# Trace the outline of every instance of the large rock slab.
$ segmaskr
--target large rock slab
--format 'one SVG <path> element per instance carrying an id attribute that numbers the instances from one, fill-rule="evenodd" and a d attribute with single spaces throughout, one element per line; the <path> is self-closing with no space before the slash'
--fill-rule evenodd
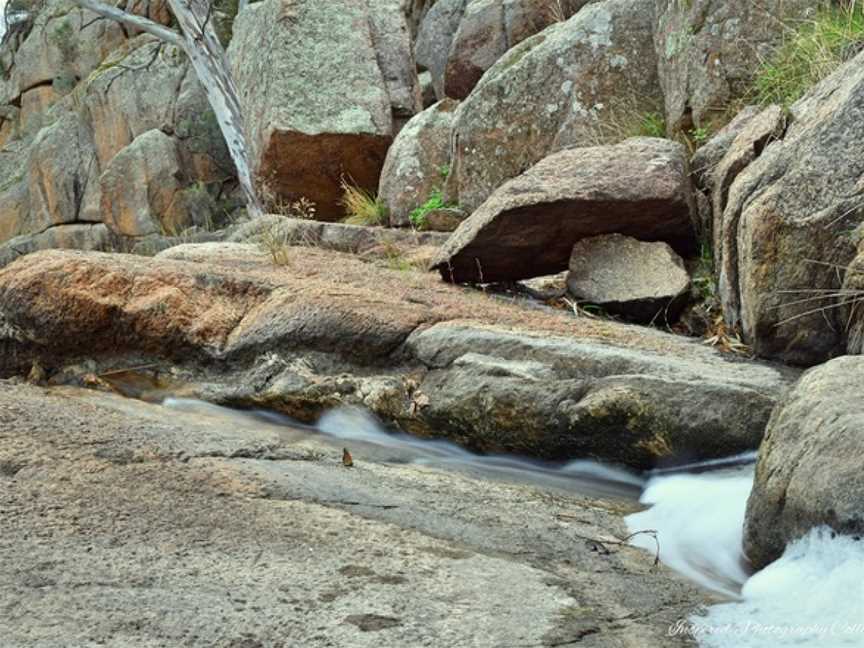
<path id="1" fill-rule="evenodd" d="M 840 533 L 859 535 L 864 532 L 864 479 L 861 472 L 860 459 L 864 450 L 864 407 L 860 394 L 864 386 L 864 358 L 848 356 L 833 360 L 806 373 L 787 397 L 780 402 L 772 416 L 759 455 L 754 486 L 748 502 L 744 539 L 746 553 L 757 569 L 780 557 L 787 543 L 804 536 L 812 527 L 827 525 Z"/>
<path id="2" fill-rule="evenodd" d="M 656 57 L 652 43 L 654 20 L 654 0 L 607 0 L 594 4 L 589 4 L 567 21 L 555 24 L 511 49 L 490 68 L 458 110 L 454 135 L 455 158 L 448 191 L 450 200 L 457 199 L 465 211 L 473 211 L 504 182 L 518 175 L 549 154 L 567 147 L 595 144 L 603 123 L 626 106 L 632 117 L 633 104 L 648 109 L 660 96 Z"/>
<path id="3" fill-rule="evenodd" d="M 739 323 L 745 339 L 759 355 L 805 365 L 814 364 L 842 351 L 844 322 L 838 320 L 832 295 L 842 283 L 842 271 L 856 256 L 855 240 L 849 235 L 864 219 L 861 205 L 864 200 L 864 161 L 852 152 L 864 144 L 864 54 L 859 54 L 791 107 L 790 124 L 782 140 L 769 144 L 758 158 L 743 170 L 732 183 L 722 220 L 727 231 L 723 238 L 736 242 L 737 280 L 728 281 L 724 315 L 730 325 Z"/>
<path id="4" fill-rule="evenodd" d="M 385 156 L 395 134 L 393 114 L 394 102 L 403 117 L 409 101 L 416 101 L 416 110 L 420 108 L 419 90 L 407 91 L 405 71 L 399 64 L 398 56 L 411 60 L 408 39 L 386 34 L 386 21 L 372 20 L 374 11 L 400 11 L 398 5 L 388 1 L 381 6 L 362 0 L 340 0 L 336 2 L 267 0 L 253 5 L 237 17 L 229 53 L 249 133 L 253 172 L 278 199 L 292 201 L 304 197 L 317 204 L 317 216 L 325 220 L 339 220 L 345 213 L 340 204 L 343 178 L 371 192 L 376 191 Z M 395 44 L 408 48 L 401 51 L 378 52 L 378 39 L 383 49 Z"/>
<path id="5" fill-rule="evenodd" d="M 608 312 L 621 315 L 631 321 L 667 323 L 674 322 L 685 304 L 690 285 L 690 278 L 682 259 L 664 242 L 644 242 L 618 234 L 583 239 L 576 243 L 571 254 L 567 284 L 569 292 L 578 299 L 602 306 Z"/>
<path id="6" fill-rule="evenodd" d="M 0 454 L 0 606 L 28 610 L 3 616 L 3 642 L 11 648 L 62 648 L 110 643 L 141 647 L 235 648 L 301 646 L 305 648 L 466 645 L 476 648 L 572 643 L 587 635 L 607 646 L 627 646 L 639 642 L 676 647 L 691 645 L 686 637 L 665 637 L 669 626 L 711 598 L 664 567 L 651 568 L 652 555 L 627 546 L 601 553 L 595 543 L 573 542 L 573 533 L 601 539 L 625 536 L 622 516 L 637 506 L 631 500 L 574 493 L 573 478 L 504 481 L 480 472 L 393 462 L 399 450 L 333 439 L 204 404 L 186 412 L 92 391 L 44 388 L 4 381 L 0 382 L 0 421 L 5 439 Z M 354 456 L 354 468 L 346 470 L 339 460 L 346 442 Z M 562 509 L 579 520 L 555 520 Z"/>
<path id="7" fill-rule="evenodd" d="M 458 105 L 455 101 L 444 99 L 416 116 L 401 130 L 388 152 L 382 172 L 378 195 L 387 207 L 391 225 L 406 226 L 410 224 L 409 216 L 412 211 L 427 201 L 433 191 L 442 189 L 450 161 L 450 142 L 454 113 Z"/>
<path id="8" fill-rule="evenodd" d="M 434 262 L 444 279 L 459 283 L 515 280 L 551 274 L 567 269 L 573 245 L 582 238 L 617 232 L 644 241 L 665 241 L 683 255 L 695 250 L 692 191 L 683 147 L 666 139 L 635 138 L 617 145 L 570 149 L 549 156 L 522 175 L 506 183 L 497 191 L 455 231 Z"/>
<path id="9" fill-rule="evenodd" d="M 274 268 L 256 247 L 231 244 L 222 254 L 217 244 L 200 249 L 187 245 L 155 259 L 94 253 L 44 252 L 25 257 L 0 270 L 0 373 L 28 372 L 36 360 L 51 374 L 67 365 L 89 362 L 105 369 L 154 363 L 188 385 L 184 393 L 227 404 L 268 407 L 311 422 L 325 410 L 338 405 L 359 405 L 419 436 L 449 438 L 480 452 L 507 452 L 551 459 L 595 457 L 642 467 L 734 454 L 756 446 L 774 403 L 797 373 L 722 355 L 699 343 L 649 329 L 529 309 L 445 285 L 426 273 L 383 269 L 342 254 L 304 247 L 299 262 Z"/>
<path id="10" fill-rule="evenodd" d="M 667 126 L 673 130 L 686 132 L 695 127 L 709 127 L 715 122 L 724 121 L 730 107 L 751 92 L 753 79 L 760 66 L 783 40 L 791 25 L 812 14 L 818 2 L 810 0 L 768 0 L 764 2 L 753 2 L 749 0 L 695 0 L 691 2 L 676 0 L 656 0 L 657 26 L 654 37 L 658 55 L 660 78 L 665 99 Z"/>

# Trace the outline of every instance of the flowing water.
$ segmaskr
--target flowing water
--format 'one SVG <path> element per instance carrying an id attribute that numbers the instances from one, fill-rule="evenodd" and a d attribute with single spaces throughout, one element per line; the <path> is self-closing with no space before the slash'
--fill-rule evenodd
<path id="1" fill-rule="evenodd" d="M 647 508 L 626 518 L 630 532 L 653 530 L 657 535 L 636 534 L 630 542 L 651 552 L 659 551 L 660 560 L 693 581 L 729 600 L 709 607 L 703 613 L 682 621 L 670 628 L 670 633 L 688 633 L 697 637 L 700 645 L 709 648 L 772 648 L 776 646 L 832 647 L 864 646 L 864 543 L 832 534 L 828 529 L 817 529 L 789 546 L 781 559 L 753 575 L 742 552 L 742 536 L 746 502 L 753 483 L 755 452 L 719 461 L 709 461 L 643 475 L 591 461 L 551 464 L 509 456 L 479 456 L 447 441 L 421 439 L 385 429 L 374 417 L 358 409 L 344 408 L 325 413 L 315 426 L 305 426 L 280 414 L 263 410 L 239 411 L 189 399 L 166 398 L 164 406 L 205 416 L 240 418 L 322 434 L 380 460 L 435 465 L 596 495 L 639 499 Z"/>
<path id="2" fill-rule="evenodd" d="M 700 645 L 709 648 L 769 648 L 784 646 L 827 648 L 864 645 L 864 543 L 834 534 L 829 529 L 814 529 L 805 537 L 789 545 L 782 557 L 761 571 L 751 575 L 742 548 L 743 526 L 747 499 L 753 483 L 754 471 L 751 465 L 699 473 L 656 475 L 648 480 L 640 501 L 650 507 L 626 519 L 630 532 L 648 528 L 656 530 L 662 562 L 703 586 L 728 597 L 731 601 L 709 607 L 703 614 L 685 620 L 670 629 L 671 633 L 689 633 L 697 637 Z M 632 543 L 651 551 L 657 550 L 654 540 L 643 535 L 633 537 Z"/>

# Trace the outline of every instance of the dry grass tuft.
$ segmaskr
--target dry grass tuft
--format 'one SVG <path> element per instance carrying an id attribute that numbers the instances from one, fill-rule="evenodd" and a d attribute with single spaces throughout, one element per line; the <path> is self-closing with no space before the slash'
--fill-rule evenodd
<path id="1" fill-rule="evenodd" d="M 274 265 L 283 266 L 291 266 L 291 242 L 287 228 L 281 227 L 277 223 L 263 230 L 257 238 L 257 242 L 261 250 L 269 255 Z"/>
<path id="2" fill-rule="evenodd" d="M 343 191 L 341 203 L 347 215 L 343 222 L 349 224 L 369 226 L 378 226 L 386 224 L 388 220 L 387 210 L 381 199 L 373 195 L 368 191 L 344 179 L 341 184 Z"/>

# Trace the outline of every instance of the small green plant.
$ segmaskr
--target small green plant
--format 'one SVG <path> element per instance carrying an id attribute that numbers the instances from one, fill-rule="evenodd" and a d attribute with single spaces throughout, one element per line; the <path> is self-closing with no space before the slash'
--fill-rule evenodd
<path id="1" fill-rule="evenodd" d="M 452 205 L 447 205 L 444 200 L 442 191 L 439 189 L 434 189 L 428 198 L 424 203 L 413 210 L 409 215 L 409 219 L 415 229 L 421 230 L 426 229 L 428 213 L 439 209 L 455 207 Z"/>
<path id="2" fill-rule="evenodd" d="M 754 82 L 753 89 L 754 100 L 764 105 L 774 103 L 787 107 L 806 93 L 809 88 L 830 74 L 864 46 L 864 2 L 860 0 L 847 0 L 837 5 L 832 5 L 819 10 L 814 18 L 804 21 L 791 31 L 784 43 L 761 65 Z"/>
<path id="3" fill-rule="evenodd" d="M 658 112 L 649 112 L 642 115 L 639 127 L 639 135 L 649 137 L 662 138 L 666 138 L 666 124 L 664 116 Z"/>
<path id="4" fill-rule="evenodd" d="M 689 134 L 690 138 L 694 143 L 697 147 L 702 145 L 710 138 L 711 134 L 710 130 L 707 127 L 704 126 L 700 127 L 695 127 L 691 130 Z"/>
<path id="5" fill-rule="evenodd" d="M 341 184 L 343 192 L 341 203 L 347 215 L 343 222 L 348 224 L 370 226 L 385 225 L 388 219 L 388 212 L 381 198 L 374 196 L 369 192 L 343 179 Z"/>
<path id="6" fill-rule="evenodd" d="M 438 167 L 438 172 L 443 182 L 447 180 L 451 172 L 451 168 L 449 164 L 444 164 Z"/>
<path id="7" fill-rule="evenodd" d="M 717 298 L 716 285 L 714 278 L 714 259 L 709 245 L 702 243 L 700 250 L 700 254 L 692 276 L 692 283 L 699 300 L 702 301 L 712 301 Z"/>

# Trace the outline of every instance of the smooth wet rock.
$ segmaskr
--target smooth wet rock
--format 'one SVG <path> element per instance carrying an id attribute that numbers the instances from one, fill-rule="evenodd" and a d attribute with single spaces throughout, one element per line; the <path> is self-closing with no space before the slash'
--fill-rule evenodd
<path id="1" fill-rule="evenodd" d="M 582 239 L 576 243 L 571 254 L 567 282 L 568 291 L 579 300 L 598 305 L 607 311 L 637 322 L 674 322 L 685 304 L 690 285 L 690 278 L 683 261 L 668 245 L 662 242 L 645 242 L 617 234 Z"/>
<path id="2" fill-rule="evenodd" d="M 157 258 L 45 251 L 18 260 L 0 271 L 0 373 L 28 372 L 35 360 L 52 373 L 66 365 L 92 361 L 107 368 L 153 364 L 183 376 L 190 386 L 184 393 L 243 407 L 268 407 L 312 423 L 324 410 L 339 405 L 361 405 L 417 436 L 448 438 L 481 452 L 507 452 L 551 459 L 594 457 L 646 467 L 735 454 L 756 446 L 773 405 L 797 373 L 726 356 L 695 342 L 654 330 L 522 307 L 441 283 L 428 273 L 380 267 L 348 255 L 304 246 L 294 247 L 289 265 L 273 266 L 257 247 L 205 245 L 180 247 Z"/>
<path id="3" fill-rule="evenodd" d="M 409 214 L 425 203 L 434 191 L 440 191 L 449 172 L 451 136 L 454 113 L 459 103 L 445 99 L 415 116 L 400 132 L 389 149 L 381 174 L 378 196 L 383 200 L 389 212 L 390 224 L 396 226 L 410 226 Z"/>
<path id="4" fill-rule="evenodd" d="M 587 5 L 567 21 L 554 24 L 512 48 L 488 70 L 458 110 L 454 132 L 455 157 L 446 196 L 469 212 L 475 210 L 501 185 L 520 174 L 549 154 L 569 147 L 595 144 L 608 118 L 621 119 L 621 112 L 632 117 L 633 105 L 647 107 L 660 102 L 657 62 L 652 42 L 654 22 L 654 0 L 609 0 Z"/>
<path id="5" fill-rule="evenodd" d="M 618 145 L 570 149 L 549 156 L 523 174 L 502 186 L 456 230 L 434 262 L 445 281 L 466 282 L 485 282 L 515 280 L 551 274 L 567 269 L 573 244 L 584 238 L 617 232 L 644 241 L 667 241 L 678 253 L 687 254 L 695 251 L 694 210 L 692 190 L 683 147 L 669 140 L 635 137 Z"/>
<path id="6" fill-rule="evenodd" d="M 824 308 L 834 303 L 831 295 L 842 283 L 842 270 L 854 259 L 857 248 L 851 234 L 864 218 L 860 207 L 864 198 L 863 168 L 859 157 L 849 153 L 864 145 L 864 54 L 860 54 L 813 89 L 791 107 L 790 124 L 782 139 L 769 144 L 758 158 L 743 170 L 732 184 L 723 218 L 726 240 L 737 243 L 735 254 L 726 254 L 730 262 L 737 255 L 737 280 L 730 278 L 724 301 L 727 324 L 740 324 L 744 339 L 760 356 L 803 365 L 813 365 L 843 351 L 843 323 L 836 308 Z M 814 298 L 826 294 L 829 299 Z"/>
<path id="7" fill-rule="evenodd" d="M 787 544 L 805 535 L 812 527 L 827 525 L 839 533 L 857 535 L 864 533 L 864 488 L 859 459 L 864 451 L 864 406 L 860 397 L 864 384 L 864 357 L 846 356 L 831 361 L 807 372 L 789 394 L 778 405 L 771 418 L 764 441 L 760 447 L 754 487 L 748 502 L 744 539 L 745 552 L 758 570 L 781 556 Z"/>
<path id="8" fill-rule="evenodd" d="M 633 547 L 587 543 L 573 534 L 610 540 L 627 534 L 622 518 L 637 506 L 629 499 L 580 495 L 569 486 L 517 480 L 505 482 L 476 472 L 407 464 L 412 455 L 373 445 L 349 443 L 356 466 L 346 471 L 340 460 L 345 442 L 208 409 L 186 412 L 104 394 L 63 388 L 51 390 L 3 381 L 0 385 L 0 422 L 7 437 L 0 450 L 0 605 L 30 611 L 3 617 L 3 642 L 16 648 L 58 648 L 122 642 L 144 648 L 171 645 L 211 648 L 294 645 L 310 648 L 469 645 L 479 648 L 597 641 L 604 645 L 691 645 L 684 637 L 666 637 L 668 627 L 713 599 L 667 569 L 652 567 L 653 555 Z"/>

